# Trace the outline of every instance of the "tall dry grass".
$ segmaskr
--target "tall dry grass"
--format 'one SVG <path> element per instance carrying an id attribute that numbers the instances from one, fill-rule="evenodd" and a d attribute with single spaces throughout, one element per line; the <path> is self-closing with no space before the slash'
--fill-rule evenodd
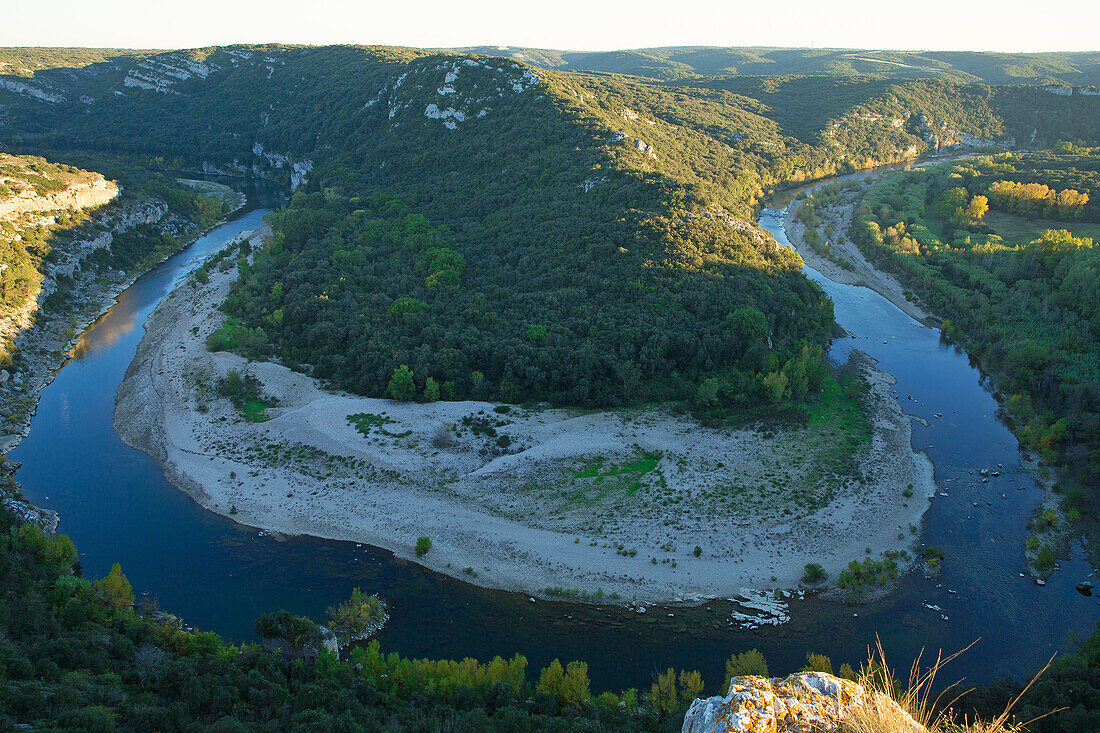
<path id="1" fill-rule="evenodd" d="M 1052 658 L 995 719 L 987 721 L 971 721 L 965 718 L 958 719 L 951 706 L 966 694 L 957 682 L 934 696 L 934 683 L 944 666 L 971 648 L 974 644 L 946 657 L 939 653 L 931 666 L 923 667 L 921 655 L 914 662 L 906 679 L 901 680 L 887 662 L 880 640 L 876 640 L 876 648 L 868 653 L 868 660 L 862 668 L 857 680 L 869 694 L 865 705 L 854 709 L 841 733 L 977 733 L 1021 733 L 1031 721 L 1019 723 L 1011 719 L 1011 711 L 1030 687 L 1049 668 Z M 900 711 L 909 715 L 908 720 Z"/>

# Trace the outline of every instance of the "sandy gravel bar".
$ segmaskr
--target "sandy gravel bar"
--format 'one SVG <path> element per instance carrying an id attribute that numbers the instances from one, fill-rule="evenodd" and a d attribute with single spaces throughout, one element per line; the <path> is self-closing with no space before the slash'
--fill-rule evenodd
<path id="1" fill-rule="evenodd" d="M 401 403 L 329 390 L 317 380 L 274 362 L 248 362 L 232 353 L 209 353 L 204 341 L 225 319 L 219 310 L 237 271 L 214 271 L 206 285 L 188 280 L 157 307 L 117 396 L 115 426 L 125 442 L 157 458 L 171 481 L 208 509 L 263 530 L 369 543 L 457 578 L 486 586 L 551 597 L 572 589 L 625 603 L 685 603 L 746 593 L 745 589 L 797 588 L 806 562 L 820 562 L 833 577 L 851 560 L 916 546 L 921 519 L 935 490 L 932 462 L 912 450 L 910 420 L 890 395 L 891 377 L 867 363 L 873 432 L 858 457 L 857 478 L 822 472 L 819 455 L 829 447 L 829 436 L 811 426 L 778 430 L 709 428 L 665 408 L 604 412 L 527 408 L 480 402 Z M 214 387 L 231 368 L 254 375 L 278 402 L 265 422 L 247 422 Z M 413 548 L 419 535 L 432 538 L 431 552 L 417 559 Z M 358 429 L 347 416 L 365 414 Z M 252 237 L 261 246 L 263 229 Z"/>

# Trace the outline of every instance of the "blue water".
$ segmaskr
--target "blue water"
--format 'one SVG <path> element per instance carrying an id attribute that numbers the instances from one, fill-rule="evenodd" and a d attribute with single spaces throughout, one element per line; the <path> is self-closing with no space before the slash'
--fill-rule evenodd
<path id="1" fill-rule="evenodd" d="M 253 208 L 212 232 L 132 286 L 109 313 L 85 333 L 76 357 L 44 391 L 28 437 L 9 457 L 23 463 L 18 476 L 27 497 L 61 514 L 61 530 L 75 539 L 86 576 L 99 577 L 118 561 L 136 588 L 193 625 L 241 640 L 253 640 L 251 625 L 258 613 L 284 608 L 316 617 L 356 586 L 390 600 L 391 621 L 378 637 L 385 649 L 412 656 L 453 657 L 525 654 L 536 671 L 554 658 L 587 660 L 595 689 L 648 686 L 656 671 L 670 667 L 699 669 L 714 688 L 730 653 L 756 647 L 766 654 L 774 674 L 794 671 L 810 649 L 857 665 L 878 634 L 895 665 L 906 666 L 924 647 L 954 651 L 982 636 L 982 642 L 953 666 L 956 674 L 977 681 L 1026 673 L 1066 645 L 1067 633 L 1088 634 L 1100 616 L 1095 600 L 1079 596 L 1072 586 L 1091 572 L 1079 547 L 1043 589 L 1021 577 L 1026 522 L 1041 494 L 1035 483 L 1021 468 L 1017 442 L 996 415 L 996 403 L 964 353 L 939 341 L 938 331 L 923 327 L 869 290 L 835 284 L 808 270 L 835 302 L 837 321 L 853 336 L 837 340 L 831 355 L 842 362 L 852 347 L 869 354 L 898 379 L 897 390 L 907 412 L 927 419 L 929 427 L 915 426 L 914 443 L 935 461 L 937 483 L 948 486 L 949 497 L 936 499 L 926 518 L 926 542 L 947 552 L 943 577 L 933 582 L 911 573 L 886 601 L 854 608 L 815 598 L 791 606 L 792 620 L 781 627 L 739 632 L 726 624 L 728 605 L 717 602 L 695 609 L 676 609 L 674 618 L 657 608 L 643 617 L 625 610 L 529 601 L 526 596 L 480 589 L 430 572 L 372 547 L 308 538 L 273 539 L 204 510 L 168 483 L 153 459 L 122 444 L 111 426 L 115 393 L 136 350 L 147 315 L 186 273 L 241 231 L 258 227 L 266 208 Z M 768 209 L 760 221 L 784 243 L 780 211 Z M 277 206 L 279 197 L 271 192 L 250 190 L 252 206 Z M 1004 463 L 1001 476 L 981 485 L 976 471 Z M 926 601 L 944 608 L 948 621 L 921 605 Z"/>

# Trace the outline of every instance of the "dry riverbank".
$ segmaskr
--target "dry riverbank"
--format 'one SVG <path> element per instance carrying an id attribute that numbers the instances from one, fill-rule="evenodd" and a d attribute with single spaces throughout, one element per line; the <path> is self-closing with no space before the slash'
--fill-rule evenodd
<path id="1" fill-rule="evenodd" d="M 867 364 L 873 434 L 858 456 L 858 480 L 823 473 L 822 458 L 837 447 L 824 430 L 813 426 L 772 431 L 711 429 L 662 408 L 598 413 L 465 402 L 401 403 L 324 390 L 316 380 L 274 363 L 248 363 L 233 354 L 207 352 L 204 339 L 224 320 L 217 309 L 237 272 L 214 268 L 206 285 L 190 280 L 165 299 L 148 319 L 147 332 L 118 392 L 114 424 L 125 442 L 154 456 L 165 468 L 168 478 L 207 508 L 262 529 L 368 543 L 413 560 L 417 537 L 430 536 L 433 548 L 416 561 L 443 573 L 482 585 L 542 595 L 574 594 L 648 603 L 735 596 L 747 588 L 795 588 L 808 561 L 822 564 L 834 577 L 850 560 L 909 547 L 934 489 L 931 462 L 911 449 L 910 421 L 888 394 L 891 377 Z M 232 369 L 252 374 L 277 401 L 265 423 L 246 422 L 227 399 L 216 397 L 217 383 Z M 359 429 L 347 417 L 360 414 Z"/>
<path id="2" fill-rule="evenodd" d="M 858 246 L 847 237 L 859 193 L 846 192 L 838 203 L 817 206 L 816 210 L 822 221 L 821 229 L 831 228 L 834 232 L 843 235 L 830 240 L 830 248 L 833 258 L 825 257 L 813 249 L 805 240 L 806 225 L 798 218 L 799 209 L 805 204 L 803 200 L 791 200 L 784 215 L 784 228 L 789 240 L 806 264 L 835 282 L 866 287 L 880 294 L 912 318 L 925 325 L 931 325 L 931 317 L 922 307 L 907 298 L 901 285 L 893 276 L 877 269 L 867 260 Z M 851 266 L 851 270 L 839 265 L 836 260 L 846 260 Z"/>

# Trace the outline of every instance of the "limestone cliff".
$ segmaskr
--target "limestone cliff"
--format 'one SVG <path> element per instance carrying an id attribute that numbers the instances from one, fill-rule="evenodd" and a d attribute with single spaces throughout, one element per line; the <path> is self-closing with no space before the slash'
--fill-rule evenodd
<path id="1" fill-rule="evenodd" d="M 93 208 L 107 204 L 118 196 L 119 190 L 116 184 L 95 174 L 94 177 L 69 184 L 62 190 L 39 195 L 33 188 L 27 188 L 0 199 L 0 220 L 11 220 L 22 214 Z M 10 180 L 0 177 L 0 184 L 11 184 Z"/>

